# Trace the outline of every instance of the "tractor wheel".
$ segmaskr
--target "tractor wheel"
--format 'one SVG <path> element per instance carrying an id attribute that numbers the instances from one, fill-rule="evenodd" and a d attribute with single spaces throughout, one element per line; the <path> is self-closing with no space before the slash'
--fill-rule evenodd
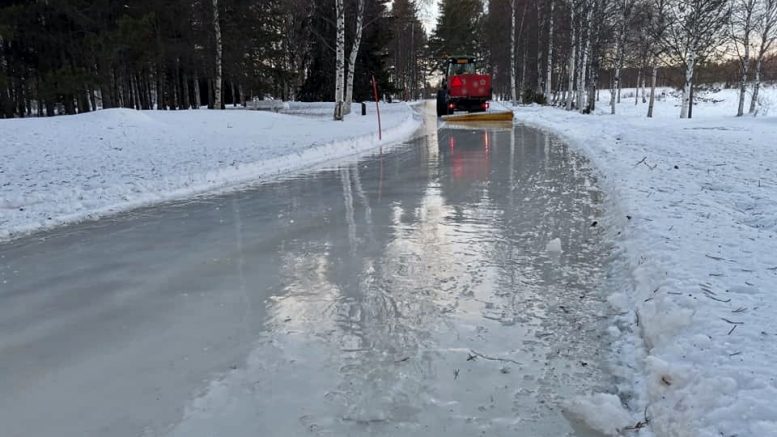
<path id="1" fill-rule="evenodd" d="M 445 90 L 438 90 L 437 94 L 436 105 L 436 112 L 438 117 L 448 114 L 446 98 L 447 94 Z"/>

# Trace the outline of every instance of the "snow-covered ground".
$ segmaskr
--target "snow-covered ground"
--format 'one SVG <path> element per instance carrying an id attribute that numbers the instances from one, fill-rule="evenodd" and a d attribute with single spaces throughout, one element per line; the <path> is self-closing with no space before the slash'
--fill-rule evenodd
<path id="1" fill-rule="evenodd" d="M 383 140 L 378 139 L 374 104 L 368 107 L 368 116 L 360 117 L 358 105 L 343 123 L 331 121 L 331 104 L 295 104 L 287 109 L 301 116 L 259 111 L 138 111 L 123 109 L 106 110 L 80 115 L 49 118 L 0 120 L 0 240 L 12 238 L 34 231 L 70 222 L 97 217 L 140 206 L 204 192 L 248 184 L 331 160 L 371 150 L 381 145 L 402 141 L 412 135 L 420 124 L 420 118 L 405 104 L 381 105 Z"/>
<path id="2" fill-rule="evenodd" d="M 702 93 L 692 120 L 680 120 L 677 98 L 671 95 L 657 103 L 654 120 L 644 117 L 648 106 L 626 97 L 618 107 L 616 116 L 609 115 L 609 93 L 603 90 L 596 115 L 585 115 L 537 106 L 515 108 L 517 122 L 550 129 L 584 152 L 597 164 L 602 186 L 608 194 L 609 217 L 601 224 L 616 243 L 617 255 L 609 282 L 612 289 L 609 301 L 618 317 L 609 331 L 613 338 L 613 371 L 621 378 L 622 397 L 634 413 L 634 422 L 648 418 L 651 430 L 641 430 L 643 435 L 676 436 L 777 436 L 777 340 L 777 146 L 777 116 L 736 118 L 736 91 L 725 90 L 713 93 Z M 766 89 L 761 115 L 767 114 L 771 102 L 777 102 L 777 89 Z M 578 411 L 596 411 L 601 395 L 576 405 Z M 624 96 L 633 95 L 633 90 L 625 90 Z"/>

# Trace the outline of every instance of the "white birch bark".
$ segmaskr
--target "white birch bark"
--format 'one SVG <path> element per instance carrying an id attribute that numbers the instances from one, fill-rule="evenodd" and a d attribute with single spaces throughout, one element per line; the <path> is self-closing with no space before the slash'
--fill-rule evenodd
<path id="1" fill-rule="evenodd" d="M 586 92 L 586 81 L 588 62 L 588 53 L 590 45 L 590 38 L 586 33 L 586 42 L 582 52 L 581 63 L 579 69 L 579 73 L 577 95 L 577 102 L 578 110 L 582 112 L 585 110 L 586 104 L 585 100 Z"/>
<path id="2" fill-rule="evenodd" d="M 625 48 L 625 44 L 627 13 L 627 0 L 620 0 L 619 5 L 618 24 L 616 28 L 617 29 L 616 42 L 615 76 L 613 84 L 613 89 L 611 93 L 611 114 L 616 114 L 616 102 L 620 104 L 621 79 L 621 75 L 623 64 Z"/>
<path id="3" fill-rule="evenodd" d="M 590 49 L 591 37 L 590 33 L 591 23 L 591 9 L 589 8 L 587 13 L 584 27 L 585 31 L 580 34 L 585 36 L 584 43 L 581 48 L 582 50 L 579 70 L 577 96 L 577 108 L 580 112 L 584 112 L 586 109 L 585 95 L 586 97 L 586 79 L 588 63 L 588 57 Z"/>
<path id="4" fill-rule="evenodd" d="M 577 44 L 577 38 L 575 26 L 575 6 L 573 2 L 571 9 L 571 17 L 570 21 L 571 25 L 571 54 L 569 58 L 568 75 L 568 84 L 567 93 L 566 110 L 571 110 L 573 106 L 574 94 L 573 90 L 574 86 L 575 76 L 576 52 Z"/>
<path id="5" fill-rule="evenodd" d="M 689 48 L 689 52 L 686 57 L 687 61 L 686 62 L 685 76 L 682 99 L 680 118 L 684 119 L 688 118 L 690 105 L 692 104 L 691 99 L 691 89 L 694 73 L 696 58 L 695 50 Z"/>
<path id="6" fill-rule="evenodd" d="M 537 24 L 537 36 L 536 40 L 537 46 L 536 69 L 537 74 L 536 79 L 536 83 L 534 89 L 534 96 L 544 93 L 544 88 L 542 83 L 544 78 L 544 69 L 543 69 L 545 57 L 543 51 L 542 31 L 544 19 L 542 15 L 542 2 L 536 2 Z"/>
<path id="7" fill-rule="evenodd" d="M 651 82 L 651 89 L 650 93 L 648 110 L 647 117 L 652 119 L 653 114 L 655 99 L 655 95 L 657 78 L 657 74 L 658 68 L 656 62 L 658 61 L 654 59 L 653 62 Z"/>
<path id="8" fill-rule="evenodd" d="M 744 115 L 744 108 L 747 89 L 749 70 L 749 65 L 750 61 L 749 56 L 749 49 L 745 49 L 745 53 L 742 64 L 741 69 L 740 87 L 739 94 L 739 100 L 738 105 L 737 116 L 740 117 Z"/>
<path id="9" fill-rule="evenodd" d="M 526 75 L 526 60 L 528 56 L 528 52 L 527 45 L 526 41 L 524 41 L 524 47 L 522 57 L 521 56 L 522 61 L 520 81 L 519 90 L 519 99 L 523 104 L 528 103 L 524 101 L 524 95 L 521 91 L 525 89 L 524 87 Z"/>
<path id="10" fill-rule="evenodd" d="M 549 20 L 548 47 L 547 65 L 545 91 L 546 104 L 551 103 L 552 83 L 553 42 L 554 32 L 554 17 L 555 1 L 551 0 Z"/>
<path id="11" fill-rule="evenodd" d="M 335 93 L 335 99 L 334 120 L 343 120 L 344 93 L 345 69 L 345 31 L 344 8 L 344 0 L 335 0 L 336 16 L 336 59 L 335 66 L 336 70 Z"/>
<path id="12" fill-rule="evenodd" d="M 752 86 L 753 90 L 749 112 L 751 114 L 756 114 L 759 92 L 761 83 L 761 71 L 764 58 L 777 38 L 777 0 L 763 0 L 756 21 L 756 28 L 759 34 L 760 44 L 757 55 Z"/>
<path id="13" fill-rule="evenodd" d="M 222 109 L 222 53 L 223 55 L 222 46 L 222 39 L 218 6 L 218 0 L 212 0 L 213 12 L 213 22 L 216 47 L 216 70 L 214 96 L 214 109 Z"/>
<path id="14" fill-rule="evenodd" d="M 737 113 L 737 117 L 743 116 L 747 89 L 750 64 L 751 37 L 754 25 L 753 21 L 755 10 L 757 4 L 757 0 L 737 0 L 734 4 L 732 16 L 730 21 L 731 33 L 731 38 L 737 53 L 739 60 L 740 74 L 739 97 Z"/>
<path id="15" fill-rule="evenodd" d="M 753 89 L 749 111 L 749 114 L 755 114 L 757 106 L 760 86 L 761 71 L 762 63 L 762 59 L 759 58 L 756 63 L 753 80 Z"/>
<path id="16" fill-rule="evenodd" d="M 637 81 L 635 87 L 635 97 L 634 102 L 635 106 L 637 106 L 639 101 L 639 89 L 640 83 L 642 80 L 642 69 L 638 70 L 638 76 Z"/>
<path id="17" fill-rule="evenodd" d="M 353 86 L 355 66 L 362 37 L 363 29 L 364 7 L 364 0 L 358 0 L 357 7 L 357 19 L 353 45 L 350 52 L 349 57 L 347 78 L 346 85 L 346 94 L 344 108 L 344 114 L 348 114 L 351 112 L 351 108 L 353 92 Z"/>
<path id="18" fill-rule="evenodd" d="M 511 26 L 510 49 L 510 76 L 511 102 L 514 107 L 517 103 L 518 99 L 516 77 L 516 35 L 516 11 L 515 4 L 516 0 L 510 0 L 511 16 Z"/>

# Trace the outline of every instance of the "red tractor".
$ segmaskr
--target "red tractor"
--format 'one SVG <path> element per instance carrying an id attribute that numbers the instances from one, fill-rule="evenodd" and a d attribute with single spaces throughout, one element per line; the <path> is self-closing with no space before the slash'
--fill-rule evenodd
<path id="1" fill-rule="evenodd" d="M 492 95 L 492 85 L 491 76 L 487 74 L 478 74 L 476 59 L 470 56 L 453 56 L 446 60 L 444 68 L 444 76 L 441 88 L 437 94 L 437 116 L 450 114 L 458 110 L 470 112 L 481 112 L 488 110 L 488 102 Z"/>

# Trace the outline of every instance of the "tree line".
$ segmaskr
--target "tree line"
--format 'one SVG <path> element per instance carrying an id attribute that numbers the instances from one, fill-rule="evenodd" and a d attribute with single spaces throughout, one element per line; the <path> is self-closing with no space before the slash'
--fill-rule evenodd
<path id="1" fill-rule="evenodd" d="M 244 104 L 251 98 L 270 98 L 288 100 L 328 101 L 335 100 L 336 64 L 339 53 L 336 35 L 341 30 L 342 44 L 356 49 L 344 65 L 351 70 L 342 74 L 351 80 L 351 99 L 364 100 L 370 97 L 372 76 L 385 93 L 407 94 L 420 88 L 407 78 L 420 76 L 416 67 L 427 44 L 413 0 L 203 0 L 8 0 L 0 8 L 0 118 L 82 113 L 101 108 L 123 107 L 141 109 L 221 108 L 231 104 Z M 408 36 L 408 26 L 418 31 Z"/>
<path id="2" fill-rule="evenodd" d="M 7 0 L 0 8 L 0 118 L 82 113 L 99 108 L 122 107 L 148 109 L 220 108 L 258 98 L 336 102 L 335 119 L 350 111 L 350 102 L 370 99 L 373 76 L 382 95 L 403 99 L 427 98 L 435 87 L 441 62 L 449 54 L 470 54 L 480 58 L 493 75 L 494 97 L 518 102 L 552 104 L 583 112 L 593 111 L 603 91 L 615 113 L 624 86 L 641 89 L 651 117 L 656 85 L 675 85 L 683 95 L 681 117 L 692 116 L 694 90 L 701 81 L 735 83 L 741 94 L 738 115 L 757 112 L 761 81 L 775 78 L 774 42 L 777 37 L 777 0 L 440 0 L 436 26 L 427 37 L 419 12 L 436 0 L 127 0 Z"/>
<path id="3" fill-rule="evenodd" d="M 628 86 L 642 89 L 642 99 L 649 103 L 646 115 L 652 117 L 656 86 L 662 76 L 665 84 L 677 85 L 682 93 L 681 117 L 691 117 L 694 85 L 700 83 L 700 72 L 704 72 L 706 81 L 730 82 L 730 66 L 736 63 L 740 98 L 738 114 L 743 116 L 746 98 L 750 96 L 749 113 L 757 112 L 758 94 L 764 73 L 775 74 L 763 69 L 774 64 L 774 42 L 777 37 L 777 0 L 491 0 L 481 3 L 476 0 L 442 0 L 440 17 L 430 43 L 432 54 L 436 45 L 446 50 L 471 52 L 485 60 L 494 77 L 494 92 L 497 97 L 514 101 L 553 104 L 584 112 L 593 111 L 602 90 L 609 91 L 611 112 L 615 113 L 628 72 Z M 478 36 L 460 41 L 462 34 Z"/>

